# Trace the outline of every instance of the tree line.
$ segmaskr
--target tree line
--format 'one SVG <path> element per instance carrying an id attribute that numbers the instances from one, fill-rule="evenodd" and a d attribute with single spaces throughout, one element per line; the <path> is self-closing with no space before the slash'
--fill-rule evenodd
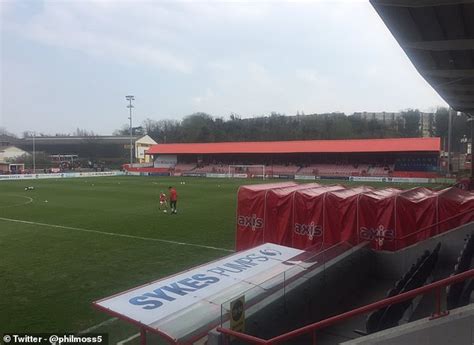
<path id="1" fill-rule="evenodd" d="M 148 134 L 159 143 L 179 143 L 237 141 L 266 141 L 289 140 L 356 139 L 422 137 L 421 121 L 429 121 L 429 136 L 436 136 L 442 138 L 443 148 L 447 148 L 449 108 L 440 107 L 426 119 L 418 109 L 409 109 L 401 112 L 401 116 L 394 121 L 389 120 L 383 121 L 364 117 L 358 114 L 348 116 L 343 113 L 333 113 L 287 116 L 283 114 L 273 113 L 268 116 L 261 116 L 250 118 L 243 118 L 236 114 L 231 114 L 229 118 L 215 117 L 205 113 L 197 113 L 189 115 L 180 120 L 167 119 L 163 120 L 146 119 L 140 126 L 133 128 L 133 134 L 137 136 Z M 452 151 L 466 151 L 466 141 L 470 139 L 470 126 L 465 115 L 455 115 L 452 122 Z M 96 137 L 96 133 L 83 129 L 78 129 L 71 135 Z M 129 135 L 129 126 L 125 125 L 113 132 L 114 135 Z M 0 128 L 0 135 L 15 136 L 4 129 Z M 30 132 L 24 132 L 23 137 L 32 136 Z M 37 132 L 37 136 L 46 135 Z M 61 137 L 67 134 L 58 133 Z"/>
<path id="2" fill-rule="evenodd" d="M 276 112 L 270 115 L 251 118 L 243 118 L 233 113 L 230 118 L 214 117 L 205 113 L 196 113 L 185 117 L 181 120 L 159 120 L 147 119 L 141 125 L 134 130 L 134 134 L 148 134 L 156 141 L 160 143 L 177 143 L 239 141 L 313 140 L 387 138 L 422 137 L 421 121 L 429 121 L 428 128 L 428 136 L 439 136 L 445 143 L 448 133 L 448 109 L 441 107 L 427 118 L 422 116 L 420 111 L 416 109 L 411 109 L 401 112 L 401 116 L 394 121 L 388 120 L 367 119 L 357 114 L 348 116 L 343 113 L 334 113 L 288 116 Z M 465 115 L 453 116 L 453 127 L 452 150 L 457 151 L 462 150 L 463 138 L 470 138 L 470 128 Z M 117 135 L 129 135 L 128 128 L 125 126 L 113 133 Z"/>

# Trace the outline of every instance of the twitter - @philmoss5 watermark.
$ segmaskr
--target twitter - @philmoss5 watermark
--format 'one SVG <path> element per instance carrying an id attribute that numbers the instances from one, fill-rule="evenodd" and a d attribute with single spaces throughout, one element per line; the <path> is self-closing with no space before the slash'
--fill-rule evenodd
<path id="1" fill-rule="evenodd" d="M 2 335 L 3 344 L 7 345 L 14 344 L 45 344 L 49 345 L 74 344 L 93 344 L 108 345 L 108 334 L 104 333 L 93 333 L 78 335 L 67 333 L 27 333 L 6 333 Z"/>

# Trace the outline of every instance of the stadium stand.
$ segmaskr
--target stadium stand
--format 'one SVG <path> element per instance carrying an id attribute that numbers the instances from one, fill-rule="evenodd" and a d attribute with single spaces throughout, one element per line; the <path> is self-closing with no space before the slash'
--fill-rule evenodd
<path id="1" fill-rule="evenodd" d="M 188 164 L 189 163 L 179 163 L 175 165 L 174 170 L 176 172 L 184 172 L 191 171 L 196 168 L 196 164 L 192 163 Z"/>
<path id="2" fill-rule="evenodd" d="M 391 175 L 394 170 L 394 164 L 391 164 L 387 165 L 370 165 L 367 171 L 367 175 L 374 176 L 387 176 Z"/>
<path id="3" fill-rule="evenodd" d="M 219 173 L 228 173 L 229 166 L 238 165 L 265 165 L 265 175 L 295 175 L 329 177 L 371 176 L 378 177 L 421 177 L 425 178 L 437 176 L 440 144 L 440 138 L 398 138 L 400 139 L 340 140 L 317 140 L 295 141 L 265 142 L 232 142 L 210 143 L 159 144 L 152 146 L 146 153 L 157 158 L 174 157 L 176 167 L 168 172 Z M 234 173 L 246 173 L 250 175 L 261 175 L 261 169 L 244 168 Z"/>
<path id="4" fill-rule="evenodd" d="M 394 286 L 387 291 L 386 298 L 395 296 L 401 293 L 409 291 L 424 285 L 428 278 L 432 273 L 436 265 L 441 244 L 440 242 L 432 252 L 426 251 L 422 254 L 406 273 L 396 282 Z M 393 327 L 398 325 L 404 314 L 411 304 L 412 300 L 392 305 L 385 308 L 382 308 L 369 314 L 366 321 L 366 334 L 370 334 L 375 332 Z"/>
<path id="5" fill-rule="evenodd" d="M 362 176 L 367 175 L 369 168 L 369 164 L 313 164 L 306 167 L 301 168 L 298 172 L 298 174 L 303 175 L 317 175 L 328 176 Z"/>
<path id="6" fill-rule="evenodd" d="M 410 157 L 404 157 L 398 158 L 395 162 L 395 170 L 400 171 L 418 171 L 435 172 L 437 169 L 437 162 L 436 158 L 432 157 L 416 157 L 412 156 Z"/>
<path id="7" fill-rule="evenodd" d="M 448 288 L 447 299 L 447 303 L 448 309 L 452 309 L 468 304 L 472 290 L 474 286 L 471 279 L 471 282 L 467 282 L 463 281 L 452 285 Z M 472 261 L 474 250 L 474 233 L 473 233 L 466 238 L 465 244 L 458 257 L 457 262 L 454 268 L 452 275 L 455 275 L 464 272 L 468 270 L 472 267 Z"/>
<path id="8" fill-rule="evenodd" d="M 474 279 L 471 279 L 466 285 L 465 289 L 463 291 L 462 295 L 460 296 L 459 303 L 459 307 L 468 305 L 471 301 L 471 296 L 474 291 Z"/>
<path id="9" fill-rule="evenodd" d="M 193 172 L 200 173 L 227 173 L 228 171 L 228 167 L 224 165 L 220 164 L 208 164 L 210 165 L 198 166 L 192 170 Z"/>
<path id="10" fill-rule="evenodd" d="M 268 166 L 266 167 L 266 171 L 271 175 L 278 175 L 282 174 L 291 175 L 295 175 L 301 167 L 294 165 L 271 165 L 273 166 Z"/>
<path id="11" fill-rule="evenodd" d="M 413 177 L 426 178 L 437 177 L 437 173 L 418 171 L 394 171 L 394 165 L 356 164 L 313 164 L 306 166 L 302 166 L 290 164 L 287 165 L 282 164 L 278 165 L 264 165 L 265 169 L 266 175 L 294 175 L 317 176 L 333 176 L 337 177 L 352 176 L 397 177 L 415 178 Z M 170 173 L 190 172 L 203 173 L 228 173 L 229 166 L 237 165 L 237 163 L 232 162 L 228 164 L 207 164 L 199 166 L 197 163 L 178 163 L 173 167 L 168 169 Z M 262 175 L 262 168 L 243 167 L 241 168 L 232 168 L 234 173 L 246 173 L 252 175 Z M 255 162 L 239 162 L 239 164 L 244 164 L 251 165 Z M 127 165 L 123 165 L 126 169 L 132 171 Z M 134 164 L 133 168 L 138 168 Z"/>

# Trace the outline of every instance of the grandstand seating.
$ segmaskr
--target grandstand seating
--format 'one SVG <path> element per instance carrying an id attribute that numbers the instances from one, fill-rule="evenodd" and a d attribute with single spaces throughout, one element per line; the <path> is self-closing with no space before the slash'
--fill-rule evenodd
<path id="1" fill-rule="evenodd" d="M 437 158 L 433 157 L 405 157 L 401 158 L 398 158 L 395 163 L 395 170 L 400 171 L 415 171 L 436 172 L 437 170 L 438 163 Z"/>
<path id="2" fill-rule="evenodd" d="M 313 164 L 308 166 L 302 167 L 295 165 L 265 165 L 265 173 L 268 175 L 304 175 L 327 176 L 377 176 L 382 177 L 386 176 L 401 177 L 420 177 L 427 178 L 436 177 L 436 173 L 430 172 L 402 171 L 394 171 L 394 165 L 381 165 L 361 164 L 357 165 L 347 164 Z M 228 173 L 228 165 L 224 164 L 210 164 L 203 166 L 197 167 L 197 164 L 189 163 L 178 163 L 172 171 L 178 172 L 215 173 Z M 242 167 L 242 168 L 233 168 L 232 173 L 247 173 L 253 175 L 262 175 L 262 167 Z"/>
<path id="3" fill-rule="evenodd" d="M 365 164 L 354 165 L 348 164 L 313 164 L 311 165 L 300 169 L 296 172 L 300 175 L 305 175 L 328 176 L 357 176 L 366 175 L 369 169 L 369 165 Z"/>
<path id="4" fill-rule="evenodd" d="M 287 165 L 289 166 L 283 165 L 273 165 L 271 166 L 266 167 L 266 173 L 276 175 L 282 174 L 283 175 L 295 175 L 298 171 L 301 168 L 295 165 Z"/>
<path id="5" fill-rule="evenodd" d="M 303 166 L 295 164 L 283 164 L 265 165 L 265 175 L 281 175 L 332 176 L 336 177 L 357 176 L 372 176 L 381 177 L 430 178 L 437 177 L 437 173 L 431 170 L 417 171 L 415 169 L 407 171 L 401 171 L 396 169 L 396 164 L 373 163 L 369 164 L 345 163 L 337 163 L 332 164 L 326 163 L 320 163 Z M 196 163 L 178 163 L 175 167 L 167 169 L 172 173 L 194 172 L 199 173 L 229 173 L 229 163 L 211 164 L 200 165 Z M 233 167 L 232 173 L 246 173 L 252 175 L 262 175 L 262 167 Z M 141 168 L 147 168 L 151 163 L 144 165 L 134 164 L 131 169 L 126 163 L 123 167 L 127 170 L 144 172 L 149 171 Z M 415 163 L 414 167 L 419 167 Z M 404 167 L 404 165 L 399 165 L 399 167 Z"/>
<path id="6" fill-rule="evenodd" d="M 210 164 L 208 165 L 197 167 L 191 171 L 198 173 L 228 173 L 228 166 L 224 165 L 216 164 Z"/>
<path id="7" fill-rule="evenodd" d="M 469 304 L 471 300 L 471 296 L 474 291 L 474 279 L 471 279 L 466 285 L 466 286 L 461 295 L 459 301 L 459 306 L 464 306 Z"/>
<path id="8" fill-rule="evenodd" d="M 432 252 L 426 251 L 423 254 L 417 261 L 395 284 L 392 288 L 387 291 L 386 297 L 392 297 L 419 287 L 423 285 L 432 273 L 437 262 L 439 250 L 442 244 L 438 243 L 436 247 Z M 366 330 L 368 334 L 393 327 L 398 325 L 404 314 L 411 304 L 412 300 L 407 301 L 391 305 L 373 312 L 369 315 L 366 321 Z"/>
<path id="9" fill-rule="evenodd" d="M 447 298 L 447 305 L 448 309 L 451 309 L 459 307 L 468 303 L 472 290 L 474 286 L 472 282 L 467 282 L 463 281 L 451 285 L 448 289 Z M 455 264 L 453 275 L 459 274 L 468 270 L 472 267 L 472 260 L 474 252 L 474 233 L 467 237 L 465 244 L 458 257 L 456 265 Z"/>
<path id="10" fill-rule="evenodd" d="M 248 174 L 252 176 L 262 175 L 263 173 L 263 165 L 259 166 L 235 166 L 230 169 L 230 172 L 233 173 L 240 174 L 238 173 Z M 267 174 L 268 170 L 267 171 L 268 167 L 266 165 L 265 168 L 265 174 Z"/>
<path id="11" fill-rule="evenodd" d="M 196 164 L 194 163 L 187 164 L 185 163 L 179 163 L 175 165 L 174 170 L 176 172 L 181 172 L 192 171 L 195 167 L 196 169 Z"/>
<path id="12" fill-rule="evenodd" d="M 392 173 L 394 169 L 394 165 L 388 165 L 386 166 L 370 166 L 367 172 L 368 175 L 373 176 L 388 176 Z"/>

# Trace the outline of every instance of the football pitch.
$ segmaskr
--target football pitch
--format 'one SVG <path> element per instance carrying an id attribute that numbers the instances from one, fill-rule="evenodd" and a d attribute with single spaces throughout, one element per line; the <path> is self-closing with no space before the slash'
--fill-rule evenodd
<path id="1" fill-rule="evenodd" d="M 245 180 L 124 176 L 110 177 L 44 180 L 0 181 L 0 332 L 78 332 L 110 320 L 109 316 L 94 310 L 90 302 L 232 253 L 234 246 L 236 192 L 240 184 L 262 183 L 261 180 Z M 160 190 L 167 193 L 170 185 L 175 186 L 179 195 L 177 216 L 158 212 L 158 198 Z M 121 324 L 116 341 L 129 337 L 136 331 Z M 391 184 L 400 188 L 410 188 L 416 185 Z M 362 183 L 380 188 L 389 184 Z M 332 180 L 323 183 L 350 183 Z M 34 190 L 25 191 L 25 186 L 34 186 Z M 430 185 L 436 189 L 444 186 Z"/>

